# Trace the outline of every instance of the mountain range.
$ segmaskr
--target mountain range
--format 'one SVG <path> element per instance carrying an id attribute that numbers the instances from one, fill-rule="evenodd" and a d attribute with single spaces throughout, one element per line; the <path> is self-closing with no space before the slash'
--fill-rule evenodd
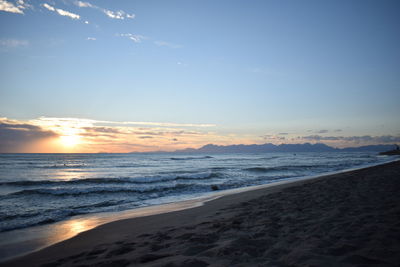
<path id="1" fill-rule="evenodd" d="M 312 144 L 308 143 L 300 144 L 284 144 L 276 145 L 269 143 L 257 145 L 258 144 L 246 145 L 242 144 L 234 145 L 229 145 L 225 146 L 221 145 L 208 144 L 204 146 L 197 149 L 192 148 L 188 148 L 180 150 L 177 150 L 171 153 L 252 153 L 281 152 L 290 152 L 294 153 L 299 152 L 368 152 L 382 152 L 392 150 L 396 148 L 396 145 L 382 145 L 384 144 L 376 145 L 372 145 L 356 147 L 340 148 L 336 148 L 320 143 Z M 167 153 L 164 151 L 157 151 L 151 153 Z"/>

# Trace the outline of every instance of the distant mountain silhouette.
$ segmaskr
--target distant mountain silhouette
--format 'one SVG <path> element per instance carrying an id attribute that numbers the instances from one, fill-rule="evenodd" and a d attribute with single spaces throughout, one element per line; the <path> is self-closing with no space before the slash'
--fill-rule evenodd
<path id="1" fill-rule="evenodd" d="M 385 145 L 381 144 L 377 145 L 372 145 L 356 147 L 341 148 L 335 148 L 322 143 L 310 144 L 311 143 L 295 144 L 284 144 L 276 145 L 269 143 L 258 145 L 257 144 L 247 145 L 242 144 L 234 145 L 229 145 L 225 146 L 221 145 L 208 144 L 200 148 L 196 149 L 192 148 L 188 148 L 171 152 L 164 151 L 142 152 L 130 152 L 139 154 L 144 153 L 204 153 L 256 153 L 279 152 L 289 152 L 293 153 L 300 152 L 382 152 L 391 150 L 396 149 L 396 145 Z"/>
<path id="2" fill-rule="evenodd" d="M 220 145 L 209 144 L 197 149 L 189 148 L 175 151 L 175 153 L 244 153 L 267 152 L 333 152 L 364 152 L 368 151 L 375 152 L 381 152 L 393 149 L 395 148 L 395 145 L 373 145 L 356 147 L 352 147 L 340 149 L 331 147 L 325 144 L 320 143 L 312 144 L 308 143 L 300 144 L 286 144 L 276 145 L 269 143 L 258 145 L 255 144 L 251 145 L 245 145 L 241 144 L 237 145 L 220 146 Z"/>

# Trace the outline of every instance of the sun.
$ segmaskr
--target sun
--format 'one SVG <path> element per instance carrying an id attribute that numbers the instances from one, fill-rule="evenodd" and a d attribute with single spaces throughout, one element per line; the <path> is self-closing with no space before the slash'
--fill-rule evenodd
<path id="1" fill-rule="evenodd" d="M 59 137 L 60 139 L 60 143 L 64 146 L 70 148 L 75 146 L 79 144 L 80 142 L 80 138 L 82 138 L 78 135 L 64 135 Z"/>

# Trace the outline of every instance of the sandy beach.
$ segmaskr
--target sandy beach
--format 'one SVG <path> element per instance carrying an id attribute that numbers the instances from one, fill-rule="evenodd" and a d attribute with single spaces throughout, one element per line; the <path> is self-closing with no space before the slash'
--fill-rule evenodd
<path id="1" fill-rule="evenodd" d="M 250 266 L 397 266 L 400 261 L 400 161 L 378 166 L 296 182 L 225 196 L 207 203 L 203 206 L 175 212 L 112 222 L 82 233 L 75 237 L 26 256 L 2 263 L 1 266 Z"/>

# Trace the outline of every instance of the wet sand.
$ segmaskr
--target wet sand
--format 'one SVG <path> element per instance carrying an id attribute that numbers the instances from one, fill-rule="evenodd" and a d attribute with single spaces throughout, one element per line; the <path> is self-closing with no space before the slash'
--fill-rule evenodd
<path id="1" fill-rule="evenodd" d="M 2 266 L 176 266 L 366 266 L 370 265 L 383 266 L 397 266 L 400 261 L 400 161 L 383 165 L 301 181 L 225 196 L 207 203 L 203 206 L 185 210 L 112 222 L 82 233 L 75 237 L 26 256 L 0 264 Z"/>

